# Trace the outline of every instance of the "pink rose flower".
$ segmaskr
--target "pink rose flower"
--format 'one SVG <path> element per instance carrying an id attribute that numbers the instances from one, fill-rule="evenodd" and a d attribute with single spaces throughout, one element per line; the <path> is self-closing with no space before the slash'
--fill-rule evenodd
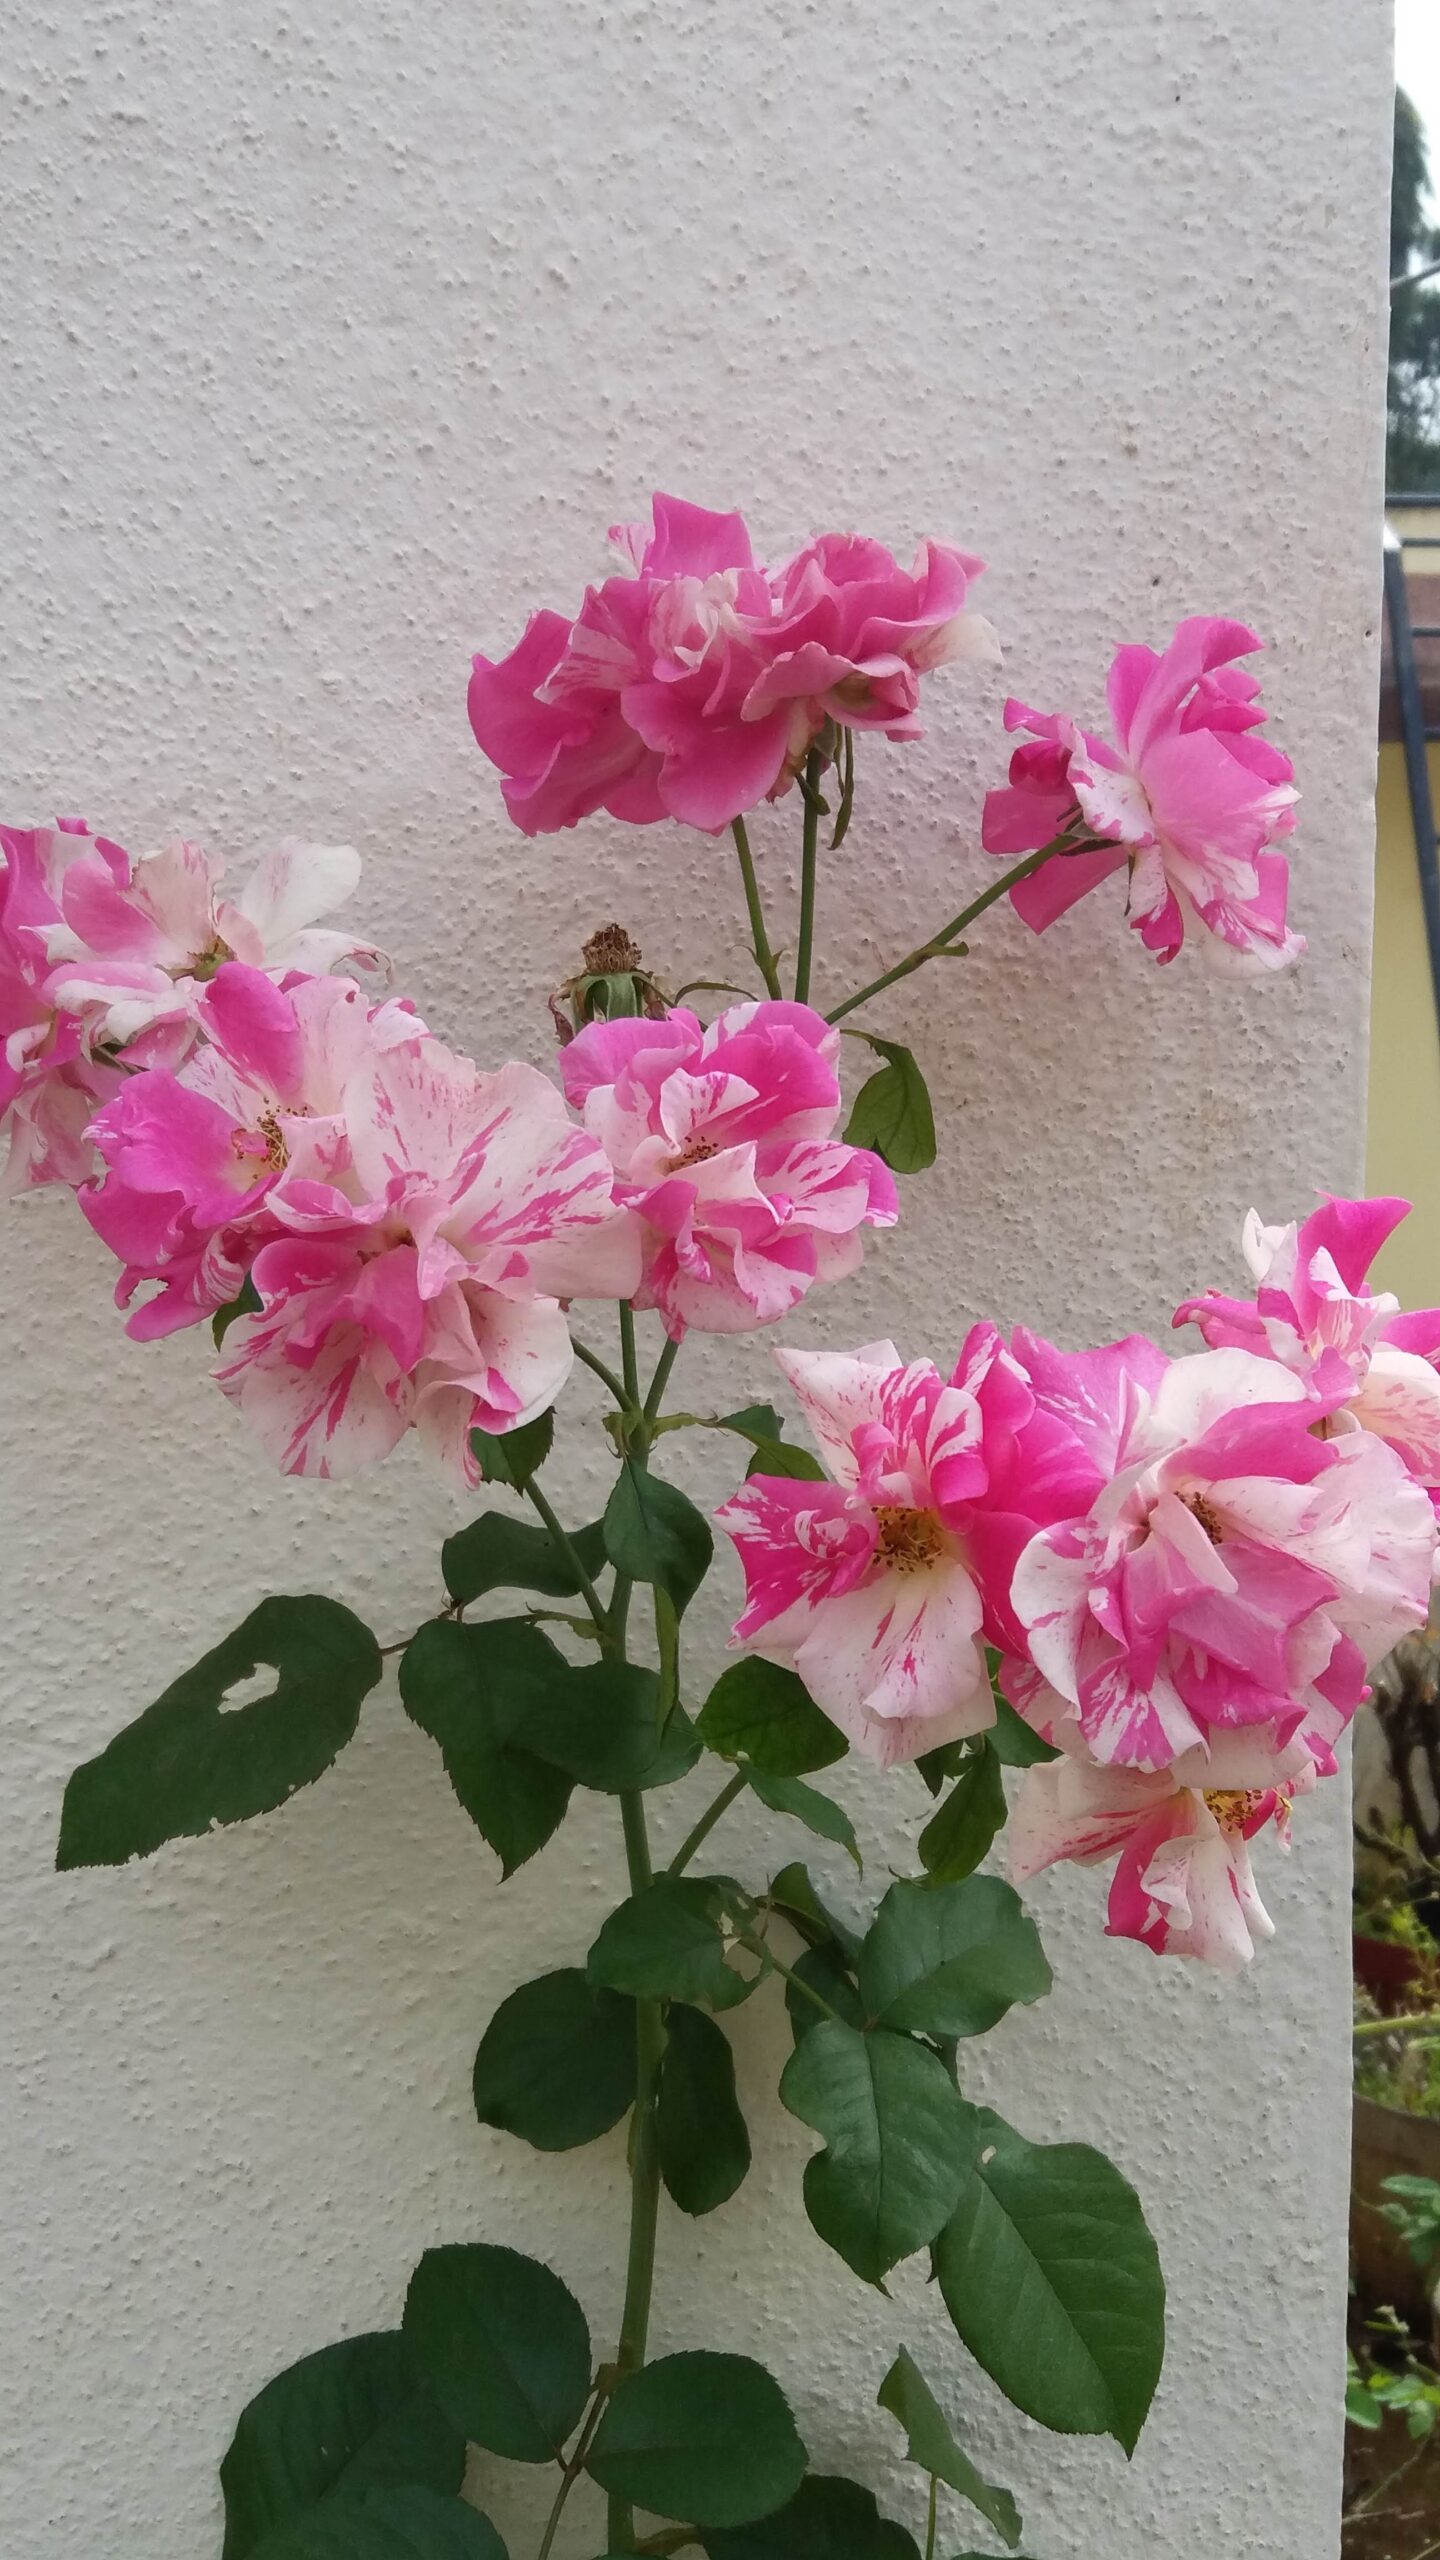
<path id="1" fill-rule="evenodd" d="M 1286 756 L 1254 734 L 1265 718 L 1257 680 L 1231 663 L 1262 645 L 1246 626 L 1208 616 L 1183 621 L 1162 656 L 1140 645 L 1121 648 L 1112 664 L 1107 688 L 1117 744 L 1094 737 L 1066 716 L 1041 714 L 1012 699 L 1005 707 L 1006 726 L 1032 733 L 1011 759 L 1009 784 L 987 794 L 981 835 L 988 851 L 1008 859 L 1044 846 L 1068 830 L 1081 850 L 1058 854 L 1010 891 L 1013 904 L 1034 931 L 1042 931 L 1102 880 L 1128 865 L 1130 925 L 1162 962 L 1175 958 L 1188 927 L 1201 927 L 1205 954 L 1231 974 L 1257 974 L 1287 965 L 1305 946 L 1287 925 L 1288 864 L 1272 846 L 1293 827 L 1293 767 Z"/>
<path id="2" fill-rule="evenodd" d="M 630 1296 L 639 1274 L 639 1244 L 633 1221 L 615 1206 L 610 1167 L 598 1143 L 571 1123 L 559 1093 L 537 1070 L 516 1062 L 487 1075 L 425 1035 L 378 1050 L 368 1044 L 339 1097 L 343 1147 L 324 1115 L 284 1120 L 286 1158 L 263 1203 L 278 1232 L 257 1251 L 249 1272 L 263 1306 L 232 1325 L 217 1376 L 285 1473 L 339 1476 L 387 1453 L 411 1425 L 471 1484 L 479 1480 L 470 1431 L 503 1432 L 532 1420 L 555 1400 L 574 1358 L 561 1298 Z"/>
<path id="3" fill-rule="evenodd" d="M 796 1672 L 817 1704 L 862 1752 L 886 1766 L 989 1726 L 995 1714 L 983 1644 L 1013 1640 L 1007 1593 L 1013 1567 L 1036 1523 L 1082 1499 L 1090 1480 L 1068 1432 L 1037 1411 L 1035 1396 L 992 1326 L 974 1328 L 948 1381 L 928 1361 L 906 1365 L 888 1341 L 848 1355 L 778 1350 L 776 1360 L 796 1394 L 833 1480 L 825 1483 L 752 1476 L 715 1515 L 736 1544 L 746 1578 L 747 1606 L 734 1631 L 735 1642 Z"/>
<path id="4" fill-rule="evenodd" d="M 131 1313 L 126 1331 L 147 1340 L 199 1321 L 235 1299 L 261 1243 L 282 1232 L 264 1204 L 294 1154 L 300 1122 L 307 1161 L 338 1178 L 348 1159 L 343 1106 L 347 1086 L 367 1058 L 424 1033 L 410 1008 L 394 1000 L 374 1009 L 353 980 L 292 977 L 283 989 L 258 969 L 226 961 L 198 996 L 195 1019 L 205 1038 L 178 1072 L 154 1068 L 129 1076 L 89 1131 L 105 1171 L 77 1194 L 86 1219 L 126 1266 L 116 1289 L 117 1304 L 129 1306 L 142 1283 L 159 1282 L 160 1290 Z"/>
<path id="5" fill-rule="evenodd" d="M 1042 1528 L 1019 1557 L 1010 1594 L 1031 1661 L 1095 1762 L 1157 1772 L 1243 1727 L 1277 1750 L 1338 1716 L 1342 1725 L 1364 1692 L 1365 1669 L 1426 1618 L 1436 1550 L 1434 1510 L 1395 1452 L 1363 1429 L 1322 1437 L 1314 1427 L 1336 1409 L 1280 1364 L 1239 1349 L 1209 1351 L 1171 1362 L 1147 1343 L 1070 1356 L 1021 1333 L 1014 1347 L 1042 1406 L 1076 1425 L 1108 1472 L 1086 1512 Z M 1045 1718 L 1022 1696 L 1017 1702 L 1044 1728 Z"/>
<path id="6" fill-rule="evenodd" d="M 1269 1830 L 1289 1849 L 1291 1801 L 1317 1784 L 1317 1766 L 1297 1748 L 1273 1766 L 1239 1735 L 1218 1739 L 1205 1767 L 1189 1783 L 1174 1769 L 1151 1773 L 1068 1756 L 1025 1771 L 1008 1829 L 1010 1873 L 1018 1884 L 1059 1861 L 1093 1864 L 1117 1860 L 1109 1894 L 1106 1935 L 1133 1938 L 1153 1952 L 1197 1959 L 1228 1975 L 1239 1972 L 1274 1928 L 1257 1889 L 1250 1861 L 1250 1842 Z"/>
<path id="7" fill-rule="evenodd" d="M 875 1155 L 832 1137 L 842 1102 L 838 1073 L 840 1034 L 806 1005 L 769 1000 L 730 1007 L 706 1030 L 689 1010 L 677 1009 L 661 1018 L 591 1022 L 564 1048 L 560 1062 L 566 1095 L 605 1150 L 616 1177 L 616 1193 L 643 1222 L 643 1269 L 635 1306 L 659 1310 L 669 1333 L 744 1331 L 778 1320 L 816 1284 L 845 1277 L 862 1261 L 862 1229 L 894 1225 L 899 1212 L 893 1176 Z"/>
<path id="8" fill-rule="evenodd" d="M 840 535 L 822 535 L 773 571 L 756 562 L 745 520 L 656 495 L 652 525 L 611 528 L 634 574 L 610 576 L 588 591 L 573 622 L 551 611 L 534 614 L 515 650 L 499 661 L 476 656 L 469 692 L 470 719 L 479 746 L 501 771 L 506 808 L 528 835 L 569 827 L 600 808 L 635 824 L 673 817 L 713 834 L 787 786 L 827 720 L 915 737 L 919 676 L 954 657 L 997 655 L 990 626 L 962 611 L 967 590 L 982 564 L 947 545 L 924 543 L 909 574 L 878 544 Z"/>
<path id="9" fill-rule="evenodd" d="M 1340 1396 L 1339 1413 L 1390 1444 L 1435 1500 L 1440 1502 L 1440 1308 L 1402 1315 L 1396 1297 L 1367 1287 L 1368 1269 L 1381 1246 L 1409 1212 L 1410 1203 L 1394 1198 L 1353 1200 L 1328 1196 L 1303 1224 L 1267 1228 L 1252 1209 L 1245 1223 L 1241 1245 L 1255 1282 L 1255 1297 L 1241 1301 L 1210 1290 L 1183 1303 L 1173 1319 L 1176 1326 L 1194 1322 L 1210 1347 L 1237 1346 L 1281 1362 L 1320 1393 Z"/>
<path id="10" fill-rule="evenodd" d="M 60 1013 L 49 990 L 52 942 L 65 929 L 61 902 L 65 870 L 89 839 L 77 821 L 60 821 L 55 827 L 29 830 L 0 827 L 4 863 L 0 870 L 0 1125 L 7 1137 L 7 1160 L 1 1189 L 6 1193 L 54 1182 L 75 1186 L 93 1169 L 93 1154 L 83 1133 L 97 1106 L 120 1083 L 119 1071 L 87 1055 L 78 1020 Z"/>

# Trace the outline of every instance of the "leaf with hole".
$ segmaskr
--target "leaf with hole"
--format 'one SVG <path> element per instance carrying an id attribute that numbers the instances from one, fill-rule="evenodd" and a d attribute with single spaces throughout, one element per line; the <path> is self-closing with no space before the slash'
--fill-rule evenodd
<path id="1" fill-rule="evenodd" d="M 75 1771 L 65 1791 L 57 1859 L 59 1869 L 124 1863 L 178 1837 L 190 1837 L 273 1810 L 327 1769 L 355 1731 L 362 1701 L 380 1678 L 382 1662 L 374 1637 L 351 1611 L 326 1597 L 267 1598 L 235 1631 L 184 1674 L 96 1757 Z M 254 1677 L 262 1665 L 276 1674 L 266 1695 L 228 1707 L 227 1695 Z"/>
<path id="2" fill-rule="evenodd" d="M 858 1870 L 864 1866 L 852 1821 L 842 1808 L 822 1792 L 794 1777 L 782 1776 L 744 1764 L 752 1790 L 767 1807 L 802 1823 L 812 1833 L 844 1848 Z"/>
<path id="3" fill-rule="evenodd" d="M 500 1512 L 487 1512 L 444 1541 L 441 1552 L 442 1573 L 451 1600 L 465 1606 L 496 1589 L 517 1589 L 557 1598 L 575 1597 L 582 1587 L 571 1560 L 544 1527 L 511 1518 Z M 602 1525 L 595 1523 L 577 1532 L 572 1543 L 585 1570 L 592 1578 L 603 1570 L 606 1561 Z"/>
<path id="4" fill-rule="evenodd" d="M 522 1490 L 547 1462 L 554 1440 L 555 1418 L 553 1407 L 530 1422 L 503 1434 L 491 1434 L 475 1428 L 471 1433 L 471 1446 L 480 1467 L 482 1480 Z"/>
<path id="5" fill-rule="evenodd" d="M 505 2546 L 489 2518 L 457 2497 L 444 2497 L 422 2487 L 367 2490 L 334 2499 L 312 2514 L 276 2531 L 255 2547 L 254 2560 L 506 2560 Z"/>
<path id="6" fill-rule="evenodd" d="M 953 2212 L 965 2182 L 972 2111 L 964 2106 L 939 2056 L 911 2038 L 879 2029 L 865 2033 L 823 2018 L 799 2040 L 778 2085 L 785 2108 L 821 2135 L 826 2147 L 806 2165 L 803 2187 L 806 2209 L 815 2230 L 863 2279 L 879 2284 L 892 2266 L 933 2240 Z"/>
<path id="7" fill-rule="evenodd" d="M 525 1727 L 526 1746 L 578 1783 L 597 1791 L 616 1793 L 671 1785 L 693 1767 L 700 1753 L 693 1726 L 682 1708 L 673 1707 L 662 1731 L 660 1685 L 654 1672 L 642 1666 L 607 1659 L 579 1666 L 562 1663 L 530 1710 Z"/>
<path id="8" fill-rule="evenodd" d="M 1022 2523 L 1011 2493 L 986 2481 L 957 2443 L 946 2417 L 912 2358 L 902 2349 L 886 2376 L 877 2395 L 878 2403 L 897 2419 L 905 2431 L 909 2456 L 921 2470 L 952 2487 L 982 2514 L 1011 2551 L 1018 2543 Z"/>
<path id="9" fill-rule="evenodd" d="M 669 2196 L 687 2215 L 703 2216 L 727 2201 L 743 2181 L 752 2160 L 748 2132 L 737 2100 L 733 2056 L 724 2032 L 707 2013 L 680 2002 L 671 2002 L 666 2014 L 667 2039 L 660 2067 L 657 2108 L 657 2135 L 661 2171 Z"/>
<path id="10" fill-rule="evenodd" d="M 746 1998 L 755 1986 L 756 1973 L 740 1974 L 726 1960 L 739 1931 L 750 1927 L 756 1908 L 740 1887 L 727 1877 L 660 1876 L 608 1916 L 591 1950 L 587 1970 L 590 1981 L 639 1998 L 682 1999 L 723 2010 Z"/>
<path id="11" fill-rule="evenodd" d="M 810 2474 L 786 2506 L 746 2527 L 706 2529 L 700 2537 L 708 2560 L 920 2560 L 915 2540 L 901 2524 L 881 2515 L 873 2492 L 841 2476 Z"/>
<path id="12" fill-rule="evenodd" d="M 661 2358 L 622 2378 L 607 2406 L 586 2463 L 590 2474 L 607 2493 L 657 2514 L 702 2525 L 742 2525 L 771 2512 L 794 2496 L 805 2473 L 806 2455 L 781 2388 L 759 2363 L 737 2355 L 695 2351 Z"/>
<path id="13" fill-rule="evenodd" d="M 245 2560 L 266 2535 L 339 2497 L 369 2489 L 408 2484 L 455 2496 L 461 2488 L 466 2458 L 465 2437 L 442 2416 L 399 2331 L 370 2333 L 330 2344 L 275 2375 L 245 2407 L 219 2470 L 226 2517 L 222 2560 Z"/>
<path id="14" fill-rule="evenodd" d="M 403 2333 L 447 2417 L 474 2443 L 514 2460 L 540 2463 L 556 2458 L 578 2422 L 591 2386 L 591 2349 L 585 2316 L 574 2296 L 549 2267 L 507 2248 L 485 2244 L 456 2244 L 426 2251 L 410 2280 L 403 2315 Z"/>
<path id="15" fill-rule="evenodd" d="M 989 2110 L 976 2110 L 976 2138 L 958 2205 L 935 2249 L 935 2267 L 949 2315 L 961 2339 L 1017 2408 L 1056 2432 L 1112 2435 L 1132 2452 L 1152 2400 L 1163 2360 L 1165 2287 L 1158 2257 L 1135 2190 L 1105 2156 L 1085 2145 L 1034 2145 Z"/>
<path id="16" fill-rule="evenodd" d="M 897 1882 L 886 1894 L 862 1948 L 859 1971 L 860 1988 L 868 2017 L 897 2032 L 918 2032 L 945 2040 L 987 2033 L 1014 2003 L 1031 2003 L 1049 1992 L 1052 1976 L 1034 1925 L 1014 1889 L 998 1878 L 973 1876 L 956 1883 Z"/>
<path id="17" fill-rule="evenodd" d="M 822 1713 L 793 1671 L 749 1655 L 727 1667 L 714 1685 L 695 1723 L 699 1742 L 722 1758 L 746 1762 L 752 1769 L 777 1777 L 799 1777 L 832 1764 L 846 1754 L 847 1740 Z"/>
<path id="18" fill-rule="evenodd" d="M 971 1875 L 987 1854 L 1006 1819 L 1006 1803 L 1000 1759 L 986 1737 L 982 1749 L 964 1762 L 949 1792 L 920 1833 L 917 1845 L 922 1866 L 936 1886 L 957 1882 Z"/>
<path id="19" fill-rule="evenodd" d="M 666 1593 L 678 1615 L 683 1613 L 709 1568 L 713 1555 L 713 1536 L 707 1521 L 688 1497 L 632 1457 L 626 1457 L 603 1517 L 607 1555 L 617 1571 L 635 1581 L 655 1585 Z"/>
<path id="20" fill-rule="evenodd" d="M 471 1626 L 434 1619 L 416 1633 L 401 1660 L 399 1682 L 402 1702 L 410 1718 L 439 1745 L 445 1769 L 460 1803 L 500 1859 L 506 1878 L 545 1845 L 564 1816 L 572 1789 L 570 1776 L 528 1748 L 523 1738 L 550 1689 L 571 1667 L 539 1628 L 518 1618 Z"/>
<path id="21" fill-rule="evenodd" d="M 937 1151 L 933 1113 L 926 1082 L 910 1049 L 867 1032 L 863 1036 L 886 1063 L 860 1088 L 844 1134 L 846 1143 L 873 1149 L 894 1172 L 915 1173 L 934 1165 Z"/>
<path id="22" fill-rule="evenodd" d="M 634 2101 L 636 2081 L 636 2043 L 634 2003 L 613 1991 L 592 1985 L 580 1970 L 563 1968 L 522 1985 L 500 2004 L 485 2031 L 475 2061 L 472 2087 L 478 2120 L 516 2135 L 542 2151 L 561 2151 L 588 2143 L 613 2128 Z"/>

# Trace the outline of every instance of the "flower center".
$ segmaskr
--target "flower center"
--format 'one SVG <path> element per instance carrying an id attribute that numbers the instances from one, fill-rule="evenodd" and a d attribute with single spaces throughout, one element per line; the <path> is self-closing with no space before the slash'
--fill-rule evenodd
<path id="1" fill-rule="evenodd" d="M 1206 1496 L 1197 1492 L 1182 1497 L 1185 1506 L 1199 1523 L 1212 1545 L 1218 1546 L 1222 1541 L 1223 1525 L 1220 1516 Z"/>
<path id="2" fill-rule="evenodd" d="M 891 1569 L 903 1573 L 919 1570 L 935 1562 L 945 1550 L 946 1534 L 942 1524 L 933 1511 L 895 1506 L 877 1506 L 875 1515 L 878 1528 L 877 1556 Z"/>
<path id="3" fill-rule="evenodd" d="M 241 1160 L 260 1156 L 267 1172 L 277 1174 L 284 1170 L 289 1160 L 288 1146 L 279 1126 L 277 1112 L 273 1108 L 262 1113 L 252 1129 L 233 1129 L 231 1140 L 232 1152 Z"/>
<path id="4" fill-rule="evenodd" d="M 1204 1791 L 1204 1800 L 1223 1833 L 1233 1837 L 1243 1837 L 1258 1817 L 1268 1818 L 1272 1815 L 1282 1823 L 1290 1811 L 1291 1797 L 1284 1789 L 1225 1789 Z"/>
<path id="5" fill-rule="evenodd" d="M 188 968 L 171 972 L 174 977 L 190 976 L 203 983 L 212 981 L 221 966 L 235 957 L 231 948 L 217 935 L 203 951 L 194 956 Z"/>
<path id="6" fill-rule="evenodd" d="M 721 1151 L 719 1141 L 702 1136 L 693 1140 L 683 1149 L 671 1156 L 667 1161 L 666 1170 L 671 1173 L 679 1172 L 691 1166 L 711 1159 Z"/>

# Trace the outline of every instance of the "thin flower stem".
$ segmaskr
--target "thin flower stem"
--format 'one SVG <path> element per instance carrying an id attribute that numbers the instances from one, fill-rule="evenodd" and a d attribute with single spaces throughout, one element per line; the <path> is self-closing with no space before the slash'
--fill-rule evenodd
<path id="1" fill-rule="evenodd" d="M 769 994 L 776 999 L 783 997 L 783 988 L 775 958 L 769 940 L 755 867 L 743 818 L 737 816 L 732 823 L 732 831 L 739 859 L 749 918 L 753 953 Z"/>
<path id="2" fill-rule="evenodd" d="M 577 1358 L 599 1378 L 623 1410 L 627 1402 L 623 1383 L 615 1371 L 598 1355 L 572 1334 L 572 1343 Z"/>
<path id="3" fill-rule="evenodd" d="M 937 2522 L 938 2485 L 937 2476 L 931 2473 L 929 2487 L 924 2560 L 934 2560 Z M 546 2560 L 542 2550 L 541 2560 Z"/>
<path id="4" fill-rule="evenodd" d="M 562 2475 L 537 2551 L 536 2560 L 548 2560 L 563 2511 L 575 2482 L 583 2468 L 609 2394 L 608 2388 L 597 2385 L 583 2426 L 573 2451 L 564 2464 Z"/>
<path id="5" fill-rule="evenodd" d="M 741 1932 L 738 1942 L 781 1976 L 827 2017 L 836 2023 L 845 2024 L 840 2012 L 791 1967 L 778 1957 L 763 1939 Z"/>
<path id="6" fill-rule="evenodd" d="M 659 1732 L 664 1735 L 679 1701 L 679 1622 L 674 1603 L 657 1584 L 654 1588 L 654 1617 L 658 1657 L 658 1676 L 659 1684 L 657 1717 Z"/>
<path id="7" fill-rule="evenodd" d="M 619 1308 L 619 1317 L 622 1351 L 623 1395 L 625 1405 L 632 1410 L 639 1411 L 641 1407 L 635 1327 L 633 1309 L 623 1302 Z"/>
<path id="8" fill-rule="evenodd" d="M 1440 2031 L 1440 2012 L 1431 2012 L 1408 2017 L 1384 2017 L 1355 2021 L 1351 2034 L 1357 2039 L 1388 2034 L 1405 2034 L 1423 2031 Z"/>
<path id="9" fill-rule="evenodd" d="M 612 1637 L 611 1619 L 569 1533 L 563 1527 L 548 1500 L 532 1476 L 527 1480 L 524 1490 L 549 1533 L 568 1563 L 602 1643 L 608 1644 Z"/>
<path id="10" fill-rule="evenodd" d="M 671 1860 L 667 1872 L 673 1876 L 682 1873 L 726 1811 L 748 1784 L 748 1773 L 741 1768 L 734 1773 L 693 1827 Z"/>
<path id="11" fill-rule="evenodd" d="M 810 751 L 805 768 L 802 866 L 795 983 L 795 1001 L 808 1002 L 810 986 L 816 908 L 819 832 L 821 810 L 820 787 L 823 759 L 817 750 Z"/>
<path id="12" fill-rule="evenodd" d="M 878 994 L 924 966 L 930 960 L 947 954 L 948 946 L 1017 883 L 1037 871 L 1062 848 L 1052 843 L 1029 855 L 997 879 L 946 926 L 881 975 L 829 1012 L 826 1019 L 834 1025 Z"/>
<path id="13" fill-rule="evenodd" d="M 661 1402 L 680 1348 L 679 1341 L 671 1339 L 667 1341 L 659 1356 L 643 1408 L 643 1419 L 648 1424 L 653 1424 L 659 1413 Z"/>

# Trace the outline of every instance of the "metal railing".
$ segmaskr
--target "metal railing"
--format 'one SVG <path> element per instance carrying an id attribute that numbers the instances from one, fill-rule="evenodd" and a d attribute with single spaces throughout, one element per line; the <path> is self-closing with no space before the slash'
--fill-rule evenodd
<path id="1" fill-rule="evenodd" d="M 1440 725 L 1427 725 L 1415 651 L 1416 638 L 1440 639 L 1440 625 L 1412 623 L 1405 560 L 1406 549 L 1440 549 L 1440 535 L 1400 535 L 1387 520 L 1384 539 L 1384 598 L 1437 1022 L 1440 1022 L 1440 852 L 1428 759 L 1428 744 L 1440 738 Z M 1406 503 L 1392 498 L 1390 506 Z"/>

